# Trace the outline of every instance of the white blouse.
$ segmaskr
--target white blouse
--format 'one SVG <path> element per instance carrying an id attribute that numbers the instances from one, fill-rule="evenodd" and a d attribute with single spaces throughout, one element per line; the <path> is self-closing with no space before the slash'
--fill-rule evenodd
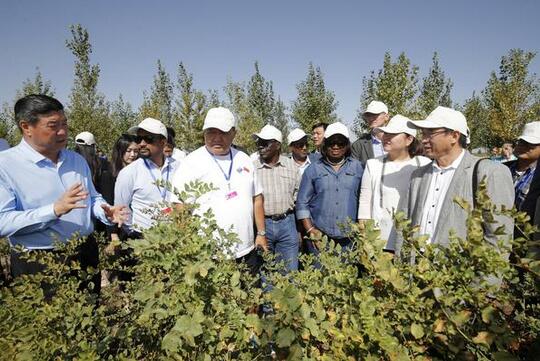
<path id="1" fill-rule="evenodd" d="M 393 223 L 393 216 L 397 209 L 401 197 L 405 197 L 410 183 L 410 178 L 413 171 L 431 162 L 431 160 L 423 156 L 419 156 L 403 161 L 384 161 L 385 156 L 381 156 L 367 161 L 362 178 L 358 215 L 358 219 L 373 219 L 380 230 L 382 239 L 388 240 L 396 236 Z M 384 179 L 383 176 L 383 165 L 384 167 Z"/>

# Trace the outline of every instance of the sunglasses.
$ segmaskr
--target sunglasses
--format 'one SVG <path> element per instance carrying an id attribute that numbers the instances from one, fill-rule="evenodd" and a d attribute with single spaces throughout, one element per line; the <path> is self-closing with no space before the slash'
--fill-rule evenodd
<path id="1" fill-rule="evenodd" d="M 269 140 L 259 139 L 256 141 L 256 145 L 259 147 L 263 147 L 263 148 L 267 147 L 276 142 L 275 140 Z"/>
<path id="2" fill-rule="evenodd" d="M 293 142 L 289 145 L 296 148 L 303 148 L 307 146 L 307 141 L 296 141 L 298 142 Z"/>
<path id="3" fill-rule="evenodd" d="M 327 143 L 327 145 L 329 148 L 335 146 L 340 147 L 338 148 L 343 148 L 347 146 L 348 144 L 348 142 L 343 140 L 339 140 L 337 141 L 331 141 Z"/>
<path id="4" fill-rule="evenodd" d="M 136 136 L 134 137 L 134 141 L 138 144 L 142 142 L 143 140 L 148 144 L 152 144 L 159 139 L 155 136 L 149 135 L 145 135 L 141 136 Z"/>

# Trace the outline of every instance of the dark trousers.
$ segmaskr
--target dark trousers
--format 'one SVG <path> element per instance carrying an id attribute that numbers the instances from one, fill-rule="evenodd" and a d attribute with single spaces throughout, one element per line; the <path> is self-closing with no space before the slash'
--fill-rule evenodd
<path id="1" fill-rule="evenodd" d="M 67 263 L 74 261 L 78 261 L 83 271 L 91 267 L 97 270 L 99 265 L 99 252 L 97 243 L 92 234 L 78 247 L 76 254 L 64 261 Z M 15 278 L 25 274 L 27 275 L 36 274 L 45 271 L 45 266 L 36 262 L 32 262 L 22 258 L 24 254 L 11 250 L 11 273 L 13 278 Z M 96 274 L 92 276 L 91 281 L 94 285 L 93 292 L 99 294 L 101 281 L 99 272 L 96 272 Z M 57 252 L 53 250 L 44 250 L 40 251 L 36 250 L 31 250 L 28 252 L 51 252 L 57 255 Z M 81 286 L 82 289 L 88 289 L 88 282 L 84 282 Z M 62 256 L 58 253 L 58 259 Z"/>

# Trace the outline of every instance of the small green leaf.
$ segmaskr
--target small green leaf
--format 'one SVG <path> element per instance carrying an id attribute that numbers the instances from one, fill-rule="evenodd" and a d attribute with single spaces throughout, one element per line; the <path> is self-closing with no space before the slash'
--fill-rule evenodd
<path id="1" fill-rule="evenodd" d="M 419 339 L 423 337 L 424 335 L 424 331 L 422 326 L 416 323 L 413 323 L 411 326 L 411 332 L 413 336 L 417 339 Z"/>
<path id="2" fill-rule="evenodd" d="M 277 333 L 276 342 L 277 346 L 281 348 L 288 347 L 291 345 L 295 338 L 295 334 L 293 330 L 289 328 L 283 328 Z"/>

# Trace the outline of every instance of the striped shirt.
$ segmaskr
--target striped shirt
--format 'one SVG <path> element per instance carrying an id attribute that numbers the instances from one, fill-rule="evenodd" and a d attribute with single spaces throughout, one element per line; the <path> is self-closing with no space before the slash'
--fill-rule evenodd
<path id="1" fill-rule="evenodd" d="M 257 177 L 262 185 L 264 200 L 264 208 L 265 216 L 269 216 L 281 214 L 293 209 L 295 205 L 296 197 L 298 191 L 301 178 L 298 168 L 293 160 L 281 155 L 277 163 L 273 166 L 261 162 L 260 158 L 255 159 L 254 163 L 256 170 Z"/>

